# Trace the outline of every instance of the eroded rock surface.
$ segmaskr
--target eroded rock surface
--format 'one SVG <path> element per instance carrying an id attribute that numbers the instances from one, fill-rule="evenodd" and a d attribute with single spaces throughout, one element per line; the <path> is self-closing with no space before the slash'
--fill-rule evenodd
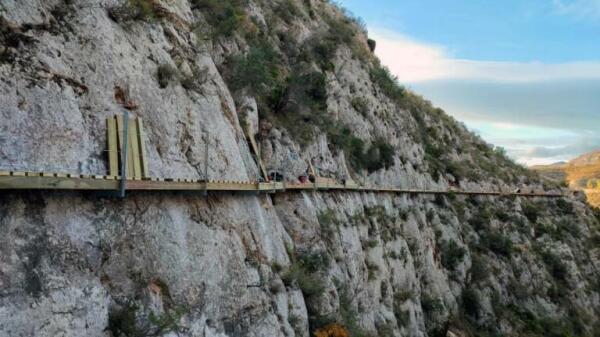
<path id="1" fill-rule="evenodd" d="M 314 331 L 336 321 L 356 336 L 549 335 L 560 331 L 580 336 L 596 336 L 600 314 L 600 218 L 583 200 L 375 194 L 367 193 L 311 192 L 270 195 L 215 193 L 206 198 L 196 193 L 130 193 L 125 201 L 91 192 L 2 192 L 0 199 L 0 336 L 311 336 Z M 320 1 L 251 1 L 243 6 L 243 27 L 226 36 L 206 37 L 212 14 L 198 1 L 149 1 L 152 17 L 128 17 L 118 1 L 79 2 L 75 1 L 0 0 L 0 146 L 0 169 L 102 174 L 106 171 L 104 119 L 127 109 L 144 120 L 152 176 L 204 179 L 204 147 L 209 142 L 209 179 L 256 180 L 260 174 L 243 129 L 249 124 L 262 148 L 261 158 L 269 170 L 281 170 L 290 180 L 306 171 L 311 161 L 322 175 L 366 183 L 412 188 L 447 189 L 456 182 L 465 190 L 508 190 L 558 191 L 503 157 L 442 112 L 412 94 L 399 101 L 383 90 L 372 70 L 379 69 L 367 48 L 365 32 L 348 22 L 355 30 L 352 44 L 339 44 L 326 65 L 310 52 L 306 62 L 301 57 L 315 35 L 332 29 L 343 16 L 337 8 Z M 278 84 L 289 85 L 276 104 L 257 91 L 263 82 L 240 88 L 235 71 L 236 58 L 256 50 L 253 32 L 267 40 L 278 55 Z M 393 160 L 384 167 L 359 169 L 352 147 L 343 141 L 350 134 L 372 148 L 382 138 L 394 148 Z M 303 133 L 320 118 L 327 115 L 327 124 L 350 130 L 337 134 L 325 125 L 306 141 Z M 296 100 L 322 96 L 318 89 L 326 89 L 325 106 Z M 313 75 L 296 83 L 293 73 Z M 299 122 L 286 114 L 292 111 L 305 117 Z M 178 72 L 169 76 L 166 65 Z"/>

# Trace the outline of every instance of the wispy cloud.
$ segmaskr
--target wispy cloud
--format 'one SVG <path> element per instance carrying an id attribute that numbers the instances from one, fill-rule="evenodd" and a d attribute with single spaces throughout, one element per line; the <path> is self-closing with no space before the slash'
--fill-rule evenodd
<path id="1" fill-rule="evenodd" d="M 568 15 L 576 17 L 582 19 L 587 19 L 600 20 L 600 0 L 553 0 L 554 6 L 558 14 L 564 15 Z"/>
<path id="2" fill-rule="evenodd" d="M 478 132 L 487 140 L 497 145 L 505 147 L 512 157 L 525 164 L 540 164 L 568 160 L 580 154 L 600 147 L 596 121 L 600 118 L 600 95 L 600 62 L 543 63 L 493 62 L 455 59 L 451 50 L 442 46 L 420 42 L 405 36 L 385 30 L 371 29 L 371 34 L 377 41 L 377 54 L 403 84 L 422 94 Z M 600 0 L 582 0 L 577 2 L 592 2 L 597 4 L 600 15 Z M 569 5 L 563 1 L 556 5 Z"/>
<path id="3" fill-rule="evenodd" d="M 444 80 L 461 79 L 512 82 L 525 82 L 548 81 L 566 79 L 600 79 L 600 62 L 576 62 L 553 64 L 534 62 L 527 63 L 511 62 L 476 61 L 453 58 L 451 50 L 441 46 L 421 42 L 396 33 L 380 29 L 371 29 L 369 34 L 377 40 L 377 54 L 381 59 L 403 83 L 410 83 L 434 80 Z M 600 0 L 595 1 L 600 4 Z"/>

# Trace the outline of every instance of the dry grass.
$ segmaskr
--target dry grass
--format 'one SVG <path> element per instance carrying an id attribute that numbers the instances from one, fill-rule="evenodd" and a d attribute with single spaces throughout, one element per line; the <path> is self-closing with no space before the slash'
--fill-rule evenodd
<path id="1" fill-rule="evenodd" d="M 580 181 L 586 181 L 590 179 L 596 178 L 596 179 L 600 178 L 600 163 L 582 166 L 566 166 L 565 170 L 567 174 L 567 178 L 570 184 L 573 185 Z M 577 186 L 580 187 L 585 187 L 583 186 Z"/>
<path id="2" fill-rule="evenodd" d="M 588 200 L 588 202 L 592 205 L 596 207 L 600 207 L 600 190 L 596 189 L 598 190 L 585 190 Z"/>
<path id="3" fill-rule="evenodd" d="M 587 188 L 588 181 L 595 179 L 600 180 L 600 162 L 589 164 L 581 165 L 581 163 L 571 163 L 560 165 L 536 166 L 532 168 L 547 178 L 557 182 L 561 182 L 566 180 L 571 188 L 580 190 L 584 189 L 590 204 L 596 207 L 600 207 L 600 188 L 594 189 Z"/>

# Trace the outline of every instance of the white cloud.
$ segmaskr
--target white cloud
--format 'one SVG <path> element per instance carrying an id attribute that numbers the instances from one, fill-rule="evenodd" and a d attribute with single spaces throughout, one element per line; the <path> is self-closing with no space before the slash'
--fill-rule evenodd
<path id="1" fill-rule="evenodd" d="M 553 2 L 556 10 L 559 14 L 566 15 L 574 16 L 583 19 L 600 19 L 600 0 L 554 0 Z"/>
<path id="2" fill-rule="evenodd" d="M 507 62 L 477 61 L 465 60 L 453 58 L 450 52 L 445 47 L 420 42 L 390 31 L 378 29 L 371 29 L 370 34 L 377 42 L 377 54 L 382 61 L 398 78 L 403 83 L 412 83 L 433 80 L 445 80 L 460 79 L 483 80 L 510 82 L 528 82 L 570 79 L 600 79 L 600 62 L 578 62 L 555 64 L 550 64 L 534 62 L 529 63 Z M 600 0 L 595 1 L 600 4 Z"/>

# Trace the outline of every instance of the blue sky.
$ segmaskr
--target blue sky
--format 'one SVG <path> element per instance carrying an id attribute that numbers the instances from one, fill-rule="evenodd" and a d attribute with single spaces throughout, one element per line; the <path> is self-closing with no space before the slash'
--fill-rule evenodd
<path id="1" fill-rule="evenodd" d="M 460 120 L 491 143 L 505 147 L 510 155 L 521 163 L 530 164 L 548 163 L 570 159 L 580 154 L 600 147 L 600 0 L 473 0 L 469 1 L 423 0 L 342 0 L 340 4 L 365 20 L 371 36 L 379 42 L 376 53 L 398 77 L 401 83 L 419 93 Z"/>

